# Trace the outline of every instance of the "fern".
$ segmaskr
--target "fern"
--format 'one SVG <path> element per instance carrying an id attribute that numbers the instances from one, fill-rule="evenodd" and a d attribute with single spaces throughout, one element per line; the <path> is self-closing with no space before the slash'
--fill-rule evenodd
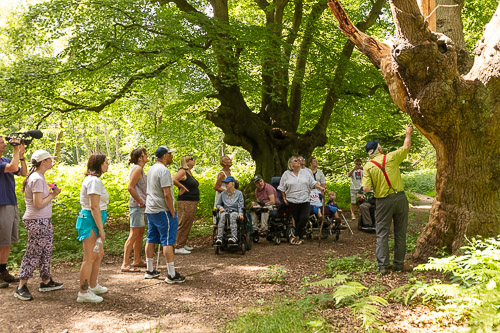
<path id="1" fill-rule="evenodd" d="M 332 278 L 327 278 L 319 281 L 308 283 L 306 283 L 306 285 L 311 286 L 317 286 L 326 288 L 330 288 L 333 287 L 338 284 L 343 283 L 347 280 L 349 276 L 345 274 L 339 274 Z"/>
<path id="2" fill-rule="evenodd" d="M 375 323 L 385 324 L 376 318 L 379 312 L 378 308 L 380 307 L 387 306 L 388 302 L 384 299 L 378 296 L 370 295 L 365 297 L 361 298 L 353 303 L 350 307 L 354 315 L 361 319 L 363 323 L 363 328 L 368 332 L 372 332 L 372 328 Z"/>
<path id="3" fill-rule="evenodd" d="M 404 294 L 404 300 L 405 304 L 418 300 L 423 303 L 431 302 L 438 306 L 439 310 L 446 311 L 453 315 L 457 320 L 465 320 L 471 332 L 498 332 L 500 328 L 500 238 L 483 239 L 479 238 L 470 240 L 468 245 L 461 248 L 463 255 L 444 258 L 431 258 L 428 263 L 418 266 L 415 270 L 434 270 L 449 274 L 452 283 L 446 284 L 436 281 L 429 283 L 418 281 L 392 292 L 391 297 L 400 297 Z"/>

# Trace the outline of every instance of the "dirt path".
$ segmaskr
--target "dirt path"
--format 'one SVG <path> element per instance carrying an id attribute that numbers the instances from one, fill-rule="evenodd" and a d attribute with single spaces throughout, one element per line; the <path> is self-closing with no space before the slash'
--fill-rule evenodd
<path id="1" fill-rule="evenodd" d="M 225 322 L 262 300 L 271 300 L 279 296 L 288 295 L 294 296 L 301 287 L 301 278 L 314 274 L 321 274 L 326 255 L 343 257 L 366 252 L 375 253 L 375 235 L 356 231 L 355 222 L 350 222 L 354 235 L 343 229 L 339 242 L 334 242 L 332 236 L 322 243 L 319 249 L 317 239 L 302 246 L 291 246 L 285 243 L 278 246 L 261 239 L 245 256 L 240 253 L 226 253 L 216 256 L 209 244 L 209 237 L 195 239 L 198 244 L 191 255 L 177 255 L 175 259 L 177 269 L 188 278 L 183 285 L 168 285 L 162 281 L 166 275 L 165 263 L 160 261 L 162 280 L 145 280 L 141 273 L 120 273 L 120 258 L 106 257 L 100 275 L 100 283 L 110 289 L 102 304 L 80 304 L 76 302 L 79 262 L 73 267 L 55 267 L 52 272 L 57 281 L 65 282 L 64 288 L 55 292 L 39 293 L 36 287 L 40 282 L 38 277 L 29 283 L 30 289 L 35 299 L 30 302 L 21 302 L 13 297 L 15 286 L 0 290 L 0 332 L 86 332 L 90 331 L 113 332 L 155 331 L 159 326 L 162 331 L 187 332 L 213 332 L 223 326 Z M 286 284 L 267 284 L 258 275 L 270 265 L 279 265 L 286 269 Z M 391 274 L 383 283 L 392 288 L 406 281 L 406 275 Z M 367 281 L 382 279 L 374 272 L 367 275 Z M 346 332 L 352 331 L 353 324 L 346 323 Z"/>

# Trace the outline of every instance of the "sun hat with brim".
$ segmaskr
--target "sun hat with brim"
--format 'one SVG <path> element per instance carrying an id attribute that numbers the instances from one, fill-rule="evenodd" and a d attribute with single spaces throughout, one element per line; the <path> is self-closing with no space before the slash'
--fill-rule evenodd
<path id="1" fill-rule="evenodd" d="M 170 148 L 167 146 L 160 146 L 156 149 L 155 154 L 155 155 L 157 158 L 161 158 L 164 155 L 168 153 L 171 153 L 176 151 L 176 149 Z"/>
<path id="2" fill-rule="evenodd" d="M 221 182 L 225 183 L 234 182 L 236 183 L 237 182 L 235 178 L 231 176 L 227 177 Z"/>
<path id="3" fill-rule="evenodd" d="M 47 151 L 43 150 L 38 150 L 33 153 L 30 161 L 34 161 L 37 163 L 46 159 L 51 158 L 55 158 L 55 156 L 51 156 Z"/>

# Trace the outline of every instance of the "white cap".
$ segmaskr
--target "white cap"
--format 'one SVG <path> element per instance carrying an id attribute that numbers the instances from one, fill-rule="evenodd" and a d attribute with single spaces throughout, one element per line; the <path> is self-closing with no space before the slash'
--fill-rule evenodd
<path id="1" fill-rule="evenodd" d="M 37 163 L 46 159 L 50 158 L 54 158 L 56 156 L 51 156 L 47 151 L 43 150 L 38 150 L 34 152 L 31 158 L 31 161 L 36 161 L 36 163 Z"/>

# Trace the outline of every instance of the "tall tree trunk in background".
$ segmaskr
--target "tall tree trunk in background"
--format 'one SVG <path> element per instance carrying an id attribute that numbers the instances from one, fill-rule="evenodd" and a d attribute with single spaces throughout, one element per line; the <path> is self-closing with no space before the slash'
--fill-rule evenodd
<path id="1" fill-rule="evenodd" d="M 427 26 L 415 0 L 390 0 L 396 29 L 395 41 L 392 47 L 379 42 L 356 29 L 350 22 L 338 0 L 329 0 L 329 6 L 339 22 L 340 28 L 376 66 L 380 68 L 389 88 L 392 98 L 401 110 L 408 113 L 419 130 L 426 136 L 436 149 L 437 159 L 436 194 L 429 221 L 418 240 L 414 258 L 422 261 L 435 254 L 438 249 L 445 249 L 450 252 L 457 250 L 463 243 L 465 236 L 497 236 L 500 232 L 500 145 L 499 139 L 500 121 L 500 29 L 500 5 L 484 32 L 483 37 L 476 48 L 474 65 L 466 75 L 460 75 L 460 69 L 466 68 L 465 60 L 460 57 L 455 42 L 447 36 L 431 31 Z M 455 17 L 450 22 L 456 22 L 461 18 Z M 453 30 L 455 34 L 463 33 Z M 456 24 L 449 26 L 462 27 Z"/>
<path id="2" fill-rule="evenodd" d="M 85 129 L 82 129 L 81 131 L 85 144 L 87 152 L 87 156 L 89 156 L 91 155 L 93 151 L 92 150 L 92 146 L 90 141 L 87 135 L 87 133 Z"/>
<path id="3" fill-rule="evenodd" d="M 110 159 L 111 161 L 111 152 L 109 142 L 109 136 L 107 128 L 106 122 L 104 122 L 104 133 L 106 149 L 107 155 L 109 160 Z"/>
<path id="4" fill-rule="evenodd" d="M 55 161 L 58 162 L 60 161 L 61 151 L 62 145 L 62 141 L 64 134 L 64 132 L 62 120 L 59 125 L 60 127 L 59 131 L 57 132 L 55 145 L 54 150 Z"/>
<path id="5" fill-rule="evenodd" d="M 115 137 L 114 143 L 115 141 L 115 148 L 116 160 L 119 164 L 121 162 L 120 151 L 120 134 L 119 132 L 115 135 L 114 139 Z"/>

